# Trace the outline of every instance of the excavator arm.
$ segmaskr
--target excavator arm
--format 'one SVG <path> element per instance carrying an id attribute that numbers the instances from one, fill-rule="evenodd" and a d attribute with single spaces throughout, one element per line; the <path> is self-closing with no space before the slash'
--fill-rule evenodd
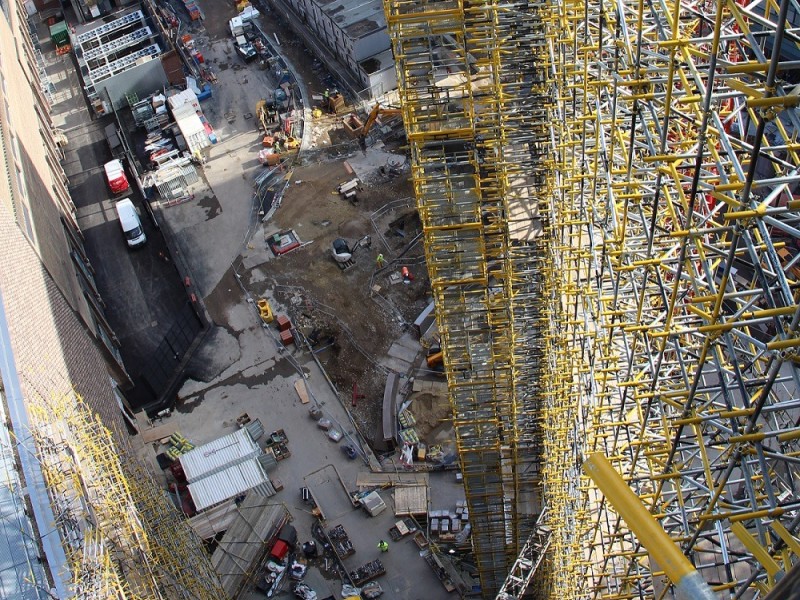
<path id="1" fill-rule="evenodd" d="M 402 109 L 396 109 L 384 108 L 379 105 L 381 104 L 376 104 L 371 111 L 360 132 L 360 137 L 364 138 L 369 132 L 371 128 L 379 116 L 397 116 L 402 115 Z"/>

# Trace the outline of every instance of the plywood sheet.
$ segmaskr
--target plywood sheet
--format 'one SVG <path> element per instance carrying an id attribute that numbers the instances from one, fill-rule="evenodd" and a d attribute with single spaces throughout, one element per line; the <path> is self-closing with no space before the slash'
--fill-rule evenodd
<path id="1" fill-rule="evenodd" d="M 147 429 L 141 429 L 140 432 L 142 442 L 146 444 L 163 439 L 168 438 L 178 430 L 177 423 L 166 423 L 168 424 L 161 425 Z"/>
<path id="2" fill-rule="evenodd" d="M 395 487 L 394 492 L 395 515 L 400 516 L 426 514 L 428 510 L 428 486 L 405 486 Z"/>
<path id="3" fill-rule="evenodd" d="M 358 474 L 356 485 L 359 489 L 365 489 L 387 485 L 421 485 L 427 487 L 429 479 L 428 473 L 395 473 L 387 472 L 371 473 L 363 472 Z"/>
<path id="4" fill-rule="evenodd" d="M 306 404 L 310 402 L 305 380 L 299 378 L 294 384 L 295 389 L 299 397 L 302 404 Z"/>

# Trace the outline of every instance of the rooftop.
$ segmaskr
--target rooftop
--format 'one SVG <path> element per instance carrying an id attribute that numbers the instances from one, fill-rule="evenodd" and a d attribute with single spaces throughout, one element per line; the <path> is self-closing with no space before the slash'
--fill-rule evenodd
<path id="1" fill-rule="evenodd" d="M 136 66 L 144 59 L 157 56 L 162 52 L 157 40 L 155 32 L 147 25 L 145 14 L 140 10 L 129 10 L 111 15 L 105 18 L 77 28 L 75 37 L 76 43 L 76 55 L 87 84 L 94 85 Z"/>
<path id="2" fill-rule="evenodd" d="M 358 39 L 386 28 L 385 17 L 381 0 L 315 0 L 322 10 L 352 39 Z"/>
<path id="3" fill-rule="evenodd" d="M 363 60 L 359 63 L 361 67 L 368 75 L 394 66 L 394 60 L 391 48 L 388 48 L 380 52 Z"/>

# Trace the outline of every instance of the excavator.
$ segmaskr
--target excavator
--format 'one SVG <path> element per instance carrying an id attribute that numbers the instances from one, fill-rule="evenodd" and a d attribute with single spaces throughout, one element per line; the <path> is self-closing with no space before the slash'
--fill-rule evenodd
<path id="1" fill-rule="evenodd" d="M 343 271 L 355 265 L 353 260 L 353 256 L 359 247 L 371 247 L 371 236 L 365 235 L 357 241 L 350 247 L 344 238 L 338 238 L 333 241 L 331 251 L 332 256 L 337 265 Z"/>
<path id="2" fill-rule="evenodd" d="M 348 117 L 345 121 L 345 126 L 353 135 L 358 137 L 362 144 L 378 117 L 385 117 L 398 116 L 402 115 L 402 110 L 394 108 L 384 108 L 377 102 L 370 112 L 365 122 L 361 124 L 359 119 L 353 114 Z"/>

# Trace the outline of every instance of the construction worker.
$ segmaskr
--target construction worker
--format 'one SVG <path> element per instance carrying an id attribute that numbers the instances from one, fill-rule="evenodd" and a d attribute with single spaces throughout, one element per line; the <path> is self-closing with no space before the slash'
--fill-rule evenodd
<path id="1" fill-rule="evenodd" d="M 381 539 L 378 543 L 378 547 L 381 552 L 388 552 L 389 548 L 389 544 L 385 541 Z"/>
<path id="2" fill-rule="evenodd" d="M 382 253 L 379 253 L 376 260 L 377 268 L 379 269 L 383 268 L 386 262 L 384 257 Z"/>

